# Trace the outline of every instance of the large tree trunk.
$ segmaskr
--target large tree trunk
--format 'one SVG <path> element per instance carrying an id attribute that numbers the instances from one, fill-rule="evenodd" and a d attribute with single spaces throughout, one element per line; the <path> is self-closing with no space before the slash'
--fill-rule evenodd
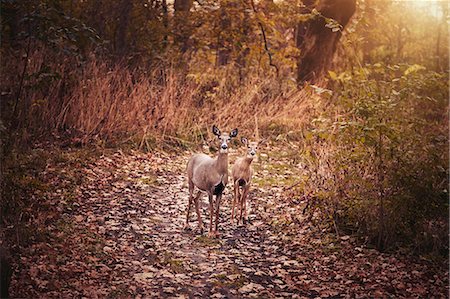
<path id="1" fill-rule="evenodd" d="M 301 51 L 300 57 L 297 66 L 297 77 L 298 83 L 313 82 L 319 78 L 330 64 L 336 49 L 336 46 L 341 36 L 341 31 L 334 32 L 329 28 L 325 27 L 326 23 L 324 17 L 333 19 L 339 23 L 342 27 L 345 27 L 356 10 L 356 0 L 321 0 L 316 4 L 317 1 L 311 0 L 305 0 L 306 9 L 303 13 L 309 12 L 315 7 L 323 17 L 318 16 L 308 21 L 298 24 L 296 40 L 297 46 Z"/>

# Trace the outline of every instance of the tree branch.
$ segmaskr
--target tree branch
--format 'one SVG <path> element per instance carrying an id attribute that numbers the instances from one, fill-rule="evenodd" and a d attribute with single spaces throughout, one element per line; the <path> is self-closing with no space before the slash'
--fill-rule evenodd
<path id="1" fill-rule="evenodd" d="M 273 63 L 272 54 L 270 51 L 268 46 L 266 34 L 262 22 L 258 20 L 258 24 L 259 26 L 263 37 L 264 45 L 265 52 L 267 53 L 269 60 L 269 64 L 270 66 L 275 68 L 277 76 L 278 78 L 279 74 L 279 68 Z M 255 0 L 250 0 L 251 5 L 253 10 L 255 13 L 256 14 L 258 13 L 255 6 L 254 1 Z"/>

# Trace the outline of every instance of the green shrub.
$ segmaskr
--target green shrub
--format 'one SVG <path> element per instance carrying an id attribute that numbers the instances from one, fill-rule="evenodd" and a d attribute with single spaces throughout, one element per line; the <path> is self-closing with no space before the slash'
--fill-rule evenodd
<path id="1" fill-rule="evenodd" d="M 326 212 L 325 216 L 340 228 L 360 233 L 380 249 L 388 249 L 420 242 L 413 247 L 421 252 L 428 251 L 448 252 L 447 220 L 448 214 L 448 150 L 447 127 L 448 75 L 428 71 L 417 65 L 388 65 L 374 64 L 340 76 L 334 76 L 334 95 L 337 100 L 326 112 L 315 120 L 314 127 L 306 134 L 307 140 L 306 147 L 310 149 L 310 154 L 305 156 L 305 164 L 311 179 L 303 191 L 316 201 L 315 206 Z M 426 232 L 431 226 L 435 232 Z"/>

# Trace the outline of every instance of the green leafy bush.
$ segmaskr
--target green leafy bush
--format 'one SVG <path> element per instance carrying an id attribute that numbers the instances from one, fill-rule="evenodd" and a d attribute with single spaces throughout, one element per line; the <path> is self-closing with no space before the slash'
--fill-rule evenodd
<path id="1" fill-rule="evenodd" d="M 393 248 L 397 245 L 410 245 L 421 251 L 434 251 L 447 252 L 448 178 L 447 100 L 448 96 L 447 75 L 435 73 L 417 65 L 388 65 L 374 64 L 342 74 L 332 74 L 335 103 L 314 121 L 314 128 L 306 134 L 309 153 L 305 157 L 305 164 L 311 178 L 304 191 L 315 200 L 315 206 L 326 212 L 326 216 L 340 229 L 351 230 L 368 237 L 368 241 L 381 249 Z"/>

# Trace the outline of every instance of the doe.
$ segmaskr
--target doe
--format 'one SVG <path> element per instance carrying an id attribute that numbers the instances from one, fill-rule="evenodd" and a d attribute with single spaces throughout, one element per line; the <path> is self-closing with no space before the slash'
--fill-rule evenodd
<path id="1" fill-rule="evenodd" d="M 193 155 L 189 160 L 187 166 L 187 170 L 189 190 L 189 201 L 187 211 L 187 215 L 185 228 L 189 228 L 189 216 L 192 203 L 194 202 L 200 230 L 203 234 L 203 226 L 200 214 L 199 205 L 199 198 L 202 191 L 208 193 L 209 203 L 209 209 L 210 221 L 209 236 L 218 236 L 217 232 L 219 217 L 219 209 L 222 193 L 226 186 L 228 181 L 228 142 L 238 134 L 238 129 L 234 129 L 229 133 L 221 133 L 219 129 L 214 125 L 212 131 L 217 137 L 220 142 L 220 146 L 218 154 L 214 159 L 202 153 Z M 196 186 L 199 190 L 197 194 L 194 198 L 194 189 Z M 215 211 L 215 226 L 213 231 L 213 214 Z M 215 207 L 214 205 L 213 196 L 216 195 Z"/>
<path id="2" fill-rule="evenodd" d="M 235 206 L 238 205 L 239 215 L 237 222 L 238 225 L 240 220 L 243 224 L 247 219 L 247 213 L 246 202 L 250 186 L 253 171 L 251 167 L 252 162 L 256 154 L 257 149 L 259 142 L 249 142 L 246 137 L 242 137 L 241 142 L 246 145 L 248 150 L 246 156 L 238 158 L 234 164 L 232 168 L 232 175 L 234 186 L 234 195 L 232 203 L 232 210 L 231 221 L 233 225 L 234 219 L 234 214 Z M 240 190 L 242 187 L 242 193 Z"/>

